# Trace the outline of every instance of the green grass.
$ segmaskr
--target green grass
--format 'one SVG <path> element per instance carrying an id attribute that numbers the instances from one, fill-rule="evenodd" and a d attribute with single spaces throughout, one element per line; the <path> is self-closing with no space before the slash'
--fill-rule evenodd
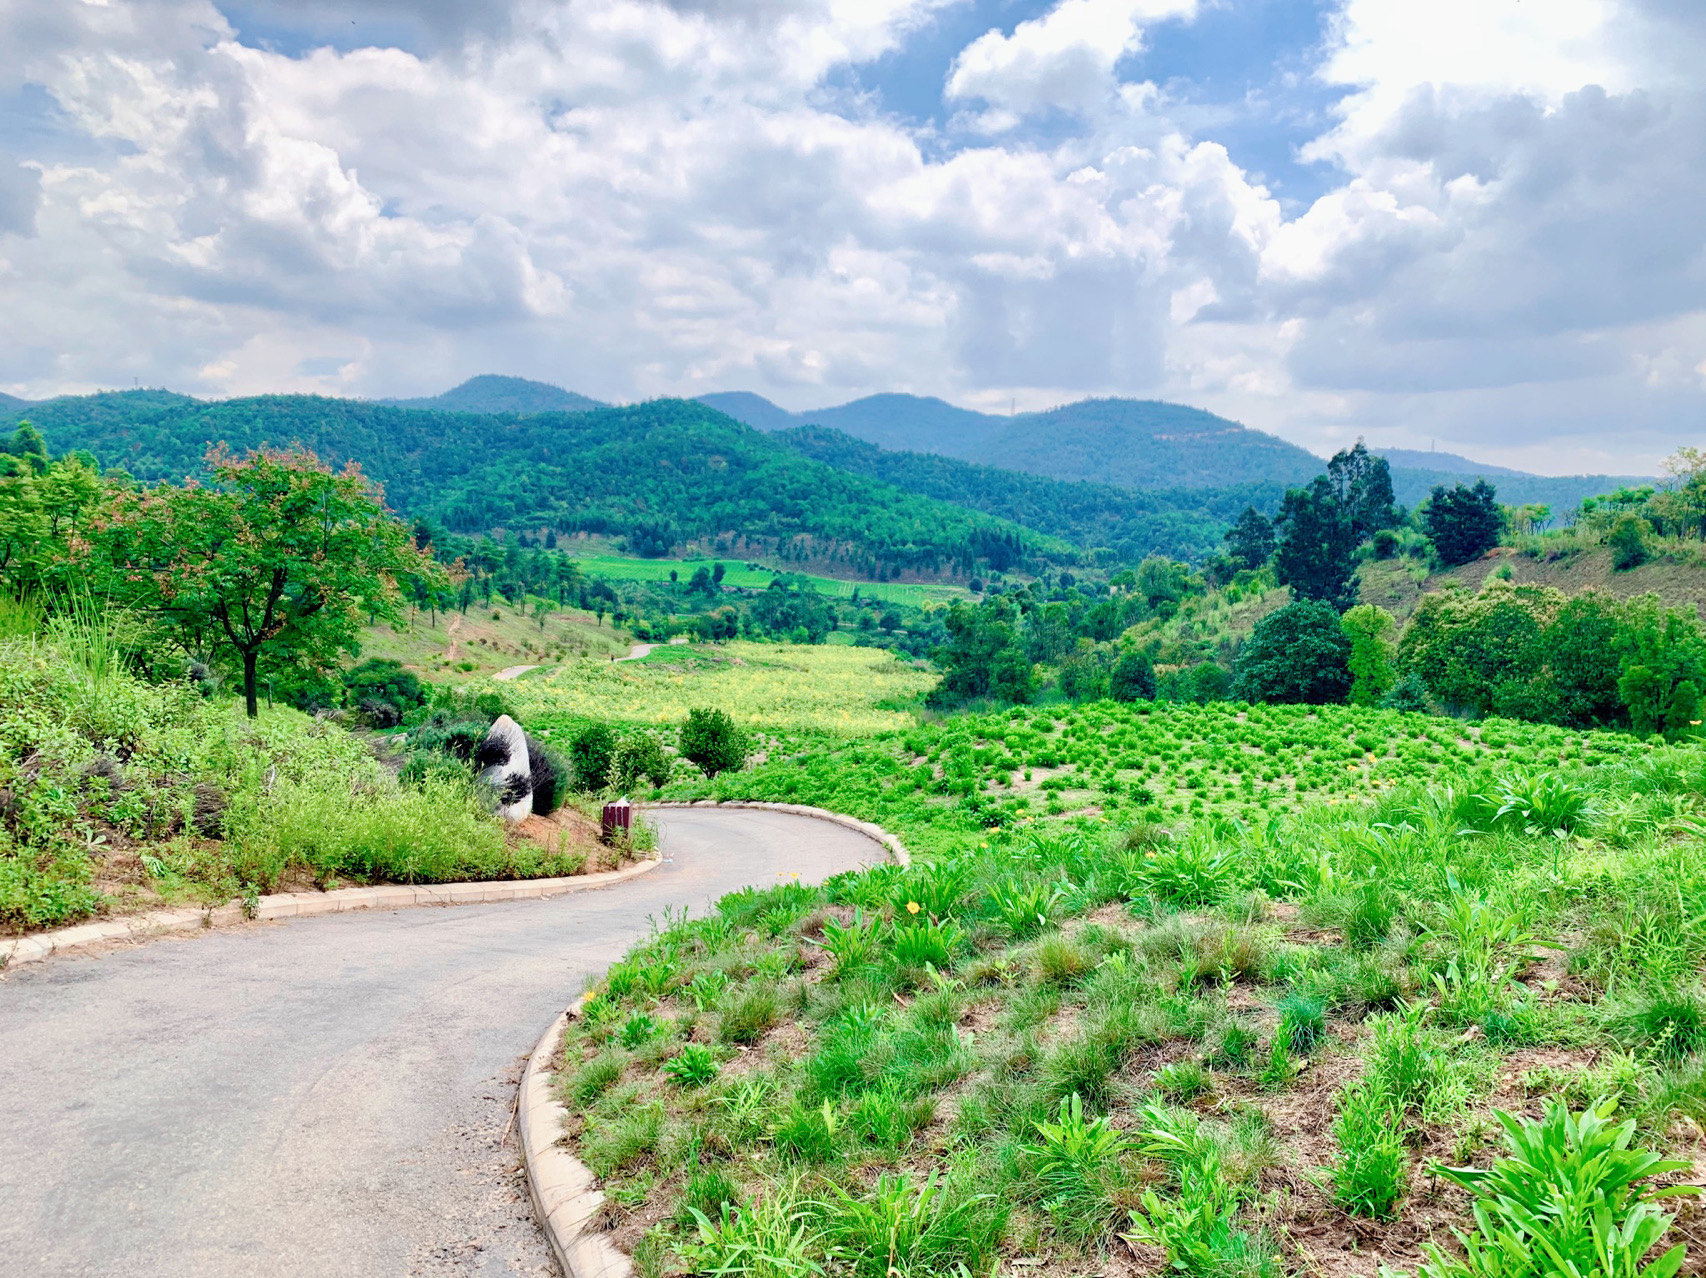
<path id="1" fill-rule="evenodd" d="M 751 568 L 747 562 L 730 558 L 662 559 L 647 559 L 610 555 L 577 556 L 575 561 L 585 575 L 616 581 L 667 581 L 672 570 L 684 586 L 700 566 L 709 570 L 719 561 L 725 568 L 724 585 L 731 588 L 763 590 L 779 575 L 799 577 L 811 582 L 819 594 L 831 598 L 848 599 L 856 589 L 861 597 L 917 606 L 925 602 L 971 598 L 967 589 L 949 584 L 853 581 L 766 567 Z"/>
<path id="2" fill-rule="evenodd" d="M 1364 1251 L 1438 1227 L 1437 1164 L 1485 1166 L 1514 1086 L 1520 1108 L 1508 1139 L 1532 1150 L 1499 1173 L 1505 1200 L 1569 1194 L 1574 1154 L 1602 1137 L 1546 1115 L 1543 1096 L 1564 1093 L 1578 1110 L 1613 1095 L 1629 1118 L 1627 1145 L 1693 1160 L 1706 1153 L 1706 996 L 1699 975 L 1706 960 L 1706 751 L 1494 720 L 1477 724 L 1347 708 L 1096 706 L 961 716 L 863 735 L 778 731 L 766 762 L 715 781 L 677 781 L 670 794 L 811 802 L 882 822 L 909 842 L 916 862 L 728 897 L 706 917 L 672 920 L 618 966 L 567 1043 L 572 1069 L 616 1051 L 626 1018 L 641 1011 L 730 1064 L 698 1086 L 683 1086 L 667 1065 L 680 1046 L 628 1065 L 620 1104 L 661 1114 L 631 1214 L 648 1266 L 700 1270 L 738 1258 L 753 1271 L 991 1273 L 1016 1259 L 1094 1271 L 1125 1234 L 1183 1272 L 1259 1278 L 1312 1270 L 1318 1248 Z M 1613 1209 L 1621 1254 L 1670 1248 L 1669 1217 L 1631 1191 Z M 1442 1243 L 1429 1278 L 1491 1278 L 1491 1262 Z M 1543 1243 L 1494 1212 L 1487 1244 L 1536 1256 Z M 1599 1224 L 1566 1217 L 1558 1245 L 1585 1256 Z M 1478 1228 L 1454 1199 L 1458 1227 Z"/>
<path id="3" fill-rule="evenodd" d="M 504 687 L 530 730 L 545 739 L 574 730 L 588 718 L 676 729 L 694 707 L 724 707 L 742 726 L 799 733 L 828 733 L 854 740 L 913 721 L 891 705 L 915 698 L 932 684 L 933 677 L 881 649 L 732 642 L 720 645 L 665 645 L 636 662 L 575 661 Z"/>
<path id="4" fill-rule="evenodd" d="M 421 677 L 437 683 L 461 684 L 521 665 L 549 665 L 581 660 L 596 662 L 627 654 L 632 642 L 628 633 L 617 630 L 608 616 L 601 624 L 593 614 L 571 609 L 553 610 L 545 616 L 543 626 L 531 610 L 523 611 L 497 598 L 488 606 L 471 605 L 466 613 L 413 611 L 409 623 L 401 627 L 385 625 L 365 628 L 361 636 L 362 657 L 396 659 Z"/>

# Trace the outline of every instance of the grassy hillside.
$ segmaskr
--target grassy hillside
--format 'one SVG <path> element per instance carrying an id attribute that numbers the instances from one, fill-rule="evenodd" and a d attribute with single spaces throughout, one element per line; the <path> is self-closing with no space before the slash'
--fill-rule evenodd
<path id="1" fill-rule="evenodd" d="M 1378 604 L 1402 620 L 1409 616 L 1423 593 L 1456 585 L 1478 590 L 1495 572 L 1516 583 L 1552 586 L 1572 595 L 1589 588 L 1600 589 L 1619 599 L 1655 592 L 1667 605 L 1693 607 L 1706 617 L 1706 564 L 1697 548 L 1676 548 L 1630 570 L 1614 571 L 1610 550 L 1589 546 L 1549 559 L 1545 553 L 1526 554 L 1520 547 L 1506 546 L 1477 561 L 1438 573 L 1426 573 L 1400 561 L 1366 563 L 1361 572 L 1361 600 Z"/>
<path id="2" fill-rule="evenodd" d="M 1487 1167 L 1506 1151 L 1500 1113 L 1524 1136 L 1546 1123 L 1551 1147 L 1499 1168 L 1513 1199 L 1574 1187 L 1618 1222 L 1633 1214 L 1578 1178 L 1596 1126 L 1563 1119 L 1615 1096 L 1625 1143 L 1680 1160 L 1648 1171 L 1667 1184 L 1685 1181 L 1706 1149 L 1706 998 L 1698 979 L 1706 945 L 1687 921 L 1706 908 L 1699 848 L 1706 755 L 1619 736 L 1341 708 L 1105 705 L 963 717 L 862 738 L 800 738 L 751 769 L 674 787 L 671 794 L 811 802 L 887 824 L 912 847 L 916 863 L 738 895 L 661 930 L 606 973 L 569 1034 L 560 1085 L 572 1118 L 568 1137 L 607 1195 L 599 1224 L 648 1276 L 674 1271 L 998 1274 L 1016 1266 L 1051 1274 L 1176 1272 L 1232 1278 L 1414 1271 L 1482 1206 L 1514 1266 L 1548 1245 L 1594 1272 L 1591 1235 L 1547 1214 L 1525 1235 L 1493 1196 L 1438 1166 Z M 1691 1246 L 1695 1206 L 1679 1198 L 1613 1261 L 1621 1273 L 1652 1247 Z"/>
<path id="3" fill-rule="evenodd" d="M 597 661 L 627 654 L 633 641 L 608 620 L 600 624 L 593 615 L 568 608 L 548 614 L 542 627 L 535 618 L 499 599 L 488 606 L 473 605 L 466 613 L 414 611 L 408 624 L 401 628 L 384 625 L 366 628 L 361 634 L 361 658 L 395 659 L 422 678 L 438 683 L 460 683 L 482 678 L 509 668 L 587 658 Z"/>
<path id="4" fill-rule="evenodd" d="M 619 663 L 575 662 L 518 682 L 506 693 L 522 710 L 530 727 L 546 734 L 556 727 L 590 718 L 648 725 L 678 724 L 692 708 L 722 707 L 743 725 L 786 732 L 828 733 L 842 738 L 898 729 L 912 722 L 910 714 L 893 708 L 893 703 L 912 700 L 934 682 L 934 677 L 882 650 L 836 646 L 803 646 L 733 642 L 715 647 L 665 646 L 639 661 Z"/>
<path id="5" fill-rule="evenodd" d="M 130 669 L 131 623 L 120 616 L 39 618 L 11 603 L 0 605 L 0 933 L 58 926 L 95 914 L 133 911 L 171 903 L 217 903 L 267 892 L 378 882 L 430 882 L 575 873 L 587 862 L 585 841 L 549 849 L 507 830 L 465 770 L 440 768 L 405 783 L 377 743 L 334 723 L 287 708 L 264 705 L 257 720 L 245 719 L 240 701 L 202 693 L 186 679 L 149 683 Z"/>

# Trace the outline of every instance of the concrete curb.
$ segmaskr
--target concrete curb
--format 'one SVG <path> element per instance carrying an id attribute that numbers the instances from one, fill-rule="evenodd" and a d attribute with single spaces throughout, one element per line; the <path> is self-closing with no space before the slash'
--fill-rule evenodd
<path id="1" fill-rule="evenodd" d="M 585 994 L 551 1024 L 534 1049 L 521 1081 L 517 1118 L 529 1191 L 539 1223 L 567 1278 L 629 1278 L 632 1262 L 604 1236 L 587 1230 L 605 1200 L 593 1172 L 559 1142 L 568 1110 L 557 1098 L 550 1066 L 570 1020 L 578 1017 L 587 998 Z"/>
<path id="2" fill-rule="evenodd" d="M 550 1025 L 535 1047 L 522 1078 L 518 1103 L 518 1123 L 529 1190 L 537 1218 L 567 1278 L 632 1278 L 632 1261 L 605 1236 L 587 1230 L 605 1200 L 593 1172 L 559 1142 L 568 1111 L 557 1097 L 551 1064 L 570 1020 L 578 1018 L 589 995 L 582 995 Z M 701 801 L 692 803 L 666 802 L 645 805 L 652 809 L 728 808 L 772 811 L 824 820 L 852 829 L 874 840 L 902 867 L 910 865 L 910 856 L 900 841 L 879 826 L 822 809 L 800 805 L 738 801 L 730 802 Z"/>
<path id="3" fill-rule="evenodd" d="M 268 921 L 370 909 L 394 909 L 430 905 L 457 905 L 539 899 L 619 884 L 657 868 L 663 862 L 656 857 L 614 871 L 541 879 L 410 885 L 390 885 L 319 892 L 274 894 L 260 897 L 253 921 Z M 192 932 L 215 926 L 245 922 L 241 902 L 217 907 L 162 910 L 129 917 L 96 922 L 0 942 L 0 970 L 44 959 L 54 954 L 107 942 L 143 940 L 166 934 Z"/>
<path id="4" fill-rule="evenodd" d="M 886 849 L 894 861 L 904 868 L 911 864 L 910 854 L 899 839 L 878 825 L 824 809 L 794 804 L 734 800 L 728 801 L 700 800 L 691 802 L 666 801 L 644 805 L 651 809 L 704 809 L 711 808 L 771 811 L 820 819 L 854 830 L 876 841 Z"/>

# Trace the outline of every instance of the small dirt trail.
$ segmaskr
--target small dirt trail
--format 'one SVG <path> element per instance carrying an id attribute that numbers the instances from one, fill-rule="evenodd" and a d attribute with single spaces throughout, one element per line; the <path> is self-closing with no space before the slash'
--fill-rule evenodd
<path id="1" fill-rule="evenodd" d="M 655 814 L 668 862 L 627 885 L 540 901 L 325 916 L 163 939 L 101 955 L 59 957 L 0 976 L 0 1061 L 6 1062 L 6 1111 L 0 1129 L 0 1268 L 36 1278 L 105 1275 L 145 1278 L 478 1276 L 555 1274 L 521 1179 L 510 1113 L 522 1059 L 555 1014 L 671 908 L 695 908 L 742 886 L 817 879 L 884 857 L 876 843 L 827 821 L 759 811 L 672 810 Z"/>
<path id="2" fill-rule="evenodd" d="M 496 673 L 492 676 L 495 681 L 512 681 L 528 671 L 539 668 L 537 664 L 521 665 L 510 667 Z"/>
<path id="3" fill-rule="evenodd" d="M 613 658 L 613 662 L 622 662 L 639 660 L 652 652 L 660 645 L 654 644 L 641 644 L 635 643 L 627 655 L 617 658 Z"/>

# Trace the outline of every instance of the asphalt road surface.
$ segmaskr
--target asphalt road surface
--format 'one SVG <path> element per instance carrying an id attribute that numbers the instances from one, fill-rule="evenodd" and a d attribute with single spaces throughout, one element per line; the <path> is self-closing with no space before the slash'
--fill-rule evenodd
<path id="1" fill-rule="evenodd" d="M 528 1204 L 510 1113 L 524 1059 L 551 1018 L 670 908 L 699 907 L 730 890 L 798 876 L 808 882 L 883 857 L 876 843 L 832 823 L 770 812 L 682 810 L 657 813 L 667 864 L 628 884 L 542 901 L 333 915 L 156 940 L 96 955 L 56 957 L 0 976 L 0 1272 L 24 1276 L 244 1278 L 248 1276 L 547 1275 L 557 1272 Z"/>

